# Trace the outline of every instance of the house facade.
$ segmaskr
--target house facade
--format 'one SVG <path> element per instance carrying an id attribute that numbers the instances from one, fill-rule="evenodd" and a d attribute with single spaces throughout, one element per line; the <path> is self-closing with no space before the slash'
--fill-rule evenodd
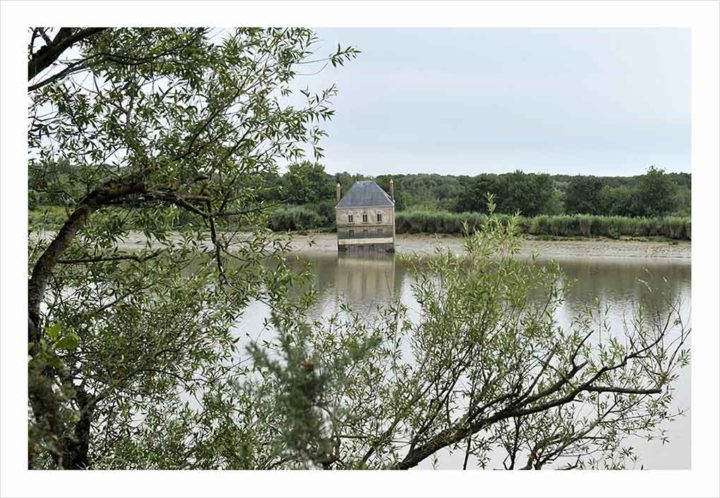
<path id="1" fill-rule="evenodd" d="M 352 249 L 370 249 L 390 252 L 394 252 L 395 225 L 393 184 L 391 179 L 390 185 L 391 195 L 389 195 L 372 180 L 355 182 L 345 195 L 341 199 L 340 184 L 337 185 L 336 221 L 338 250 L 345 251 Z"/>

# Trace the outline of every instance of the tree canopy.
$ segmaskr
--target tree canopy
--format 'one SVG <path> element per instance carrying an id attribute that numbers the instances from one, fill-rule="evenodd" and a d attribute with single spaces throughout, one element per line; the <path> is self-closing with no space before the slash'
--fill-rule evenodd
<path id="1" fill-rule="evenodd" d="M 260 186 L 265 174 L 276 170 L 278 161 L 295 161 L 303 157 L 303 143 L 309 143 L 319 154 L 318 140 L 325 134 L 319 125 L 333 114 L 328 102 L 336 92 L 333 86 L 316 92 L 292 85 L 299 67 L 308 62 L 318 38 L 308 29 L 268 29 L 246 28 L 217 32 L 205 29 L 44 29 L 30 29 L 29 60 L 30 126 L 28 131 L 30 192 L 62 197 L 69 212 L 59 232 L 31 239 L 28 338 L 30 346 L 31 465 L 47 460 L 60 467 L 73 468 L 88 466 L 91 427 L 104 426 L 107 442 L 181 379 L 189 391 L 216 375 L 203 369 L 216 368 L 233 348 L 227 325 L 249 299 L 273 288 L 272 275 L 265 275 L 259 262 L 270 240 L 262 229 L 239 241 L 232 226 L 262 227 L 264 203 Z M 140 227 L 152 248 L 131 255 L 122 254 L 119 242 L 131 227 Z M 180 241 L 167 237 L 173 219 L 183 215 L 192 228 Z M 354 48 L 340 48 L 323 61 L 339 66 L 356 55 Z M 209 233 L 210 247 L 199 243 Z M 60 173 L 55 164 L 72 165 Z"/>
<path id="2" fill-rule="evenodd" d="M 304 162 L 293 164 L 289 166 L 287 172 L 283 176 L 283 186 L 285 193 L 284 197 L 289 203 L 298 205 L 307 204 L 311 204 L 333 199 L 335 195 L 335 186 L 330 182 L 324 168 L 321 164 L 304 161 Z"/>
<path id="3" fill-rule="evenodd" d="M 603 184 L 602 180 L 596 177 L 573 177 L 569 183 L 565 195 L 565 209 L 568 214 L 573 214 L 577 213 L 584 214 L 597 214 L 603 210 L 603 201 L 602 194 Z"/>
<path id="4" fill-rule="evenodd" d="M 669 176 L 662 170 L 651 166 L 647 172 L 639 181 L 636 189 L 634 198 L 635 214 L 643 216 L 661 216 L 673 212 L 676 208 L 678 203 L 677 192 L 677 188 Z"/>
<path id="5" fill-rule="evenodd" d="M 518 212 L 527 217 L 568 214 L 638 217 L 686 216 L 690 214 L 690 175 L 666 173 L 661 169 L 649 168 L 646 174 L 633 177 L 607 177 L 536 174 L 519 171 L 503 174 L 482 173 L 473 177 L 430 174 L 381 175 L 373 179 L 388 192 L 390 178 L 395 182 L 395 211 L 447 211 L 461 213 L 486 213 L 485 195 L 492 193 L 497 200 L 497 212 L 510 215 Z M 271 181 L 271 185 L 282 185 L 284 189 L 276 189 L 268 196 L 280 205 L 301 206 L 318 214 L 319 226 L 334 227 L 334 213 L 328 211 L 326 206 L 335 202 L 334 184 L 340 181 L 343 191 L 347 191 L 353 181 L 365 178 L 362 174 L 353 175 L 347 172 L 333 175 L 325 172 L 324 166 L 315 163 L 312 170 L 303 171 L 299 164 L 291 165 L 286 173 Z"/>

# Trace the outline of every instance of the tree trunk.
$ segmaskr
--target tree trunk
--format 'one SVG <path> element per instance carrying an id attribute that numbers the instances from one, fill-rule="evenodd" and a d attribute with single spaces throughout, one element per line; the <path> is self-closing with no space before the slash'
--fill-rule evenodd
<path id="1" fill-rule="evenodd" d="M 63 464 L 63 468 L 68 469 L 86 469 L 89 465 L 89 454 L 90 432 L 95 400 L 90 397 L 84 390 L 78 388 L 76 397 L 80 410 L 80 418 L 74 428 L 74 432 L 73 437 L 67 437 L 64 446 L 66 454 Z"/>
<path id="2" fill-rule="evenodd" d="M 58 259 L 74 240 L 77 233 L 85 224 L 96 207 L 85 203 L 75 210 L 62 227 L 54 239 L 36 262 L 28 285 L 28 316 L 29 320 L 28 341 L 31 345 L 31 355 L 36 354 L 41 334 L 40 307 L 47 285 Z"/>
<path id="3" fill-rule="evenodd" d="M 145 193 L 145 184 L 132 178 L 127 178 L 121 181 L 110 182 L 97 189 L 84 198 L 34 265 L 28 286 L 28 330 L 29 354 L 34 357 L 40 350 L 40 342 L 43 327 L 40 314 L 40 307 L 50 278 L 61 256 L 73 242 L 79 230 L 84 227 L 92 213 L 108 202 L 134 194 Z M 32 377 L 28 385 L 28 394 L 30 405 L 39 430 L 52 441 L 57 442 L 51 445 L 51 454 L 57 465 L 63 468 L 86 468 L 88 463 L 87 455 L 93 403 L 82 390 L 76 390 L 76 401 L 81 410 L 80 419 L 75 427 L 73 436 L 67 435 L 67 428 L 61 417 L 59 400 L 53 386 L 57 373 L 46 367 L 40 374 Z"/>
<path id="4" fill-rule="evenodd" d="M 143 182 L 130 179 L 124 181 L 111 182 L 89 194 L 81 203 L 64 224 L 54 239 L 36 262 L 28 286 L 28 308 L 29 324 L 28 337 L 29 343 L 33 345 L 30 352 L 36 351 L 41 334 L 40 307 L 48 282 L 59 258 L 71 244 L 79 231 L 87 222 L 91 214 L 100 207 L 110 201 L 130 195 L 144 193 L 146 188 Z"/>

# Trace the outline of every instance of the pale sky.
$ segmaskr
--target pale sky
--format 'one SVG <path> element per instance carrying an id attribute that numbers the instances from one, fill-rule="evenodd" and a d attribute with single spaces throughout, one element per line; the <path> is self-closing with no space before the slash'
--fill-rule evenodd
<path id="1" fill-rule="evenodd" d="M 690 171 L 690 30 L 677 28 L 599 28 L 575 29 L 480 28 L 476 29 L 404 28 L 324 28 L 316 30 L 322 41 L 317 55 L 329 54 L 339 44 L 356 46 L 363 53 L 342 68 L 326 70 L 312 82 L 336 82 L 340 93 L 334 100 L 336 115 L 326 128 L 324 164 L 329 172 L 347 171 L 369 175 L 411 173 L 475 174 L 514 171 L 606 175 L 640 175 L 651 163 L 668 171 Z"/>

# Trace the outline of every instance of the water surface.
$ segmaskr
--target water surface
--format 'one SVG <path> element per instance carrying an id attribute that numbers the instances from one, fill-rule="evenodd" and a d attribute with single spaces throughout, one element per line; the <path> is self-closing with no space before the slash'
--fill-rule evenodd
<path id="1" fill-rule="evenodd" d="M 560 323 L 568 324 L 581 309 L 598 299 L 601 305 L 609 308 L 608 322 L 614 331 L 622 331 L 626 320 L 641 303 L 650 313 L 669 311 L 668 300 L 680 302 L 683 317 L 689 322 L 691 265 L 687 262 L 674 260 L 592 258 L 571 258 L 558 261 L 567 279 L 573 282 L 556 316 Z M 339 255 L 323 251 L 298 255 L 298 264 L 311 262 L 319 297 L 313 311 L 314 316 L 328 316 L 338 311 L 341 303 L 346 303 L 365 316 L 372 316 L 378 308 L 399 298 L 413 312 L 419 308 L 412 294 L 413 277 L 396 256 L 384 254 L 356 255 Z M 680 419 L 666 425 L 670 443 L 664 444 L 637 439 L 631 442 L 639 456 L 638 469 L 641 465 L 646 469 L 690 469 L 690 373 L 688 368 L 683 371 L 676 385 L 676 393 L 673 408 L 687 409 L 687 414 Z M 237 333 L 250 340 L 257 340 L 270 332 L 262 328 L 268 309 L 258 303 L 251 305 L 237 325 Z M 439 454 L 439 469 L 462 469 L 463 454 Z M 649 287 L 655 290 L 664 289 L 664 293 L 648 291 Z M 431 467 L 429 459 L 421 467 Z"/>

